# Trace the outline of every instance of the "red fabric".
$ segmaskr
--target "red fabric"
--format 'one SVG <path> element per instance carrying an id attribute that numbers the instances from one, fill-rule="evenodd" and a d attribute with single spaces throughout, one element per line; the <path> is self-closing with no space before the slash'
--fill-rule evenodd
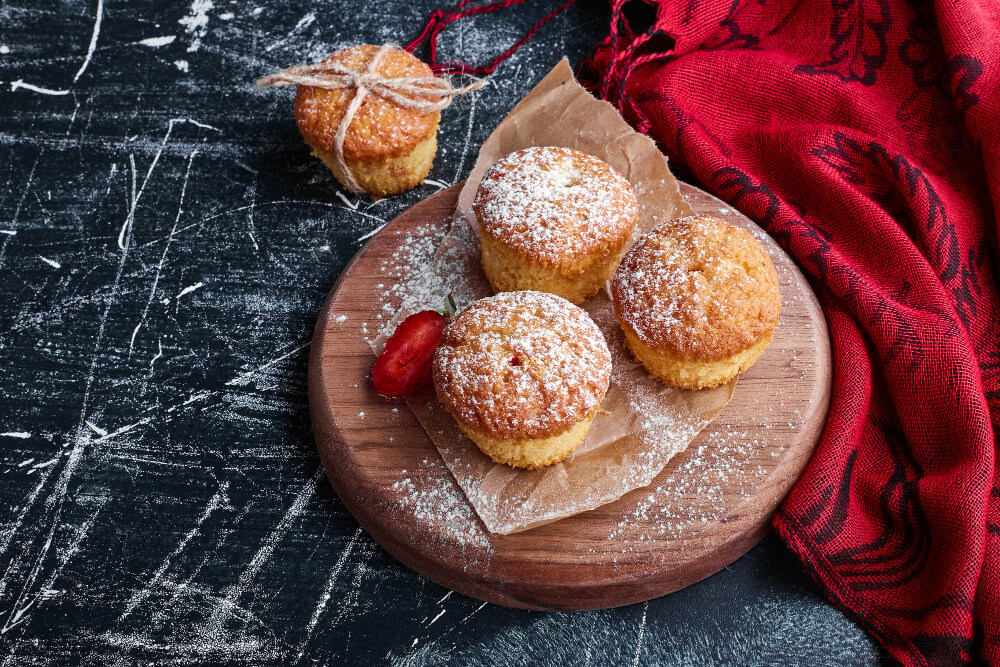
<path id="1" fill-rule="evenodd" d="M 829 598 L 875 635 L 895 658 L 907 664 L 960 664 L 982 659 L 1000 665 L 1000 485 L 994 468 L 1000 412 L 1000 309 L 995 211 L 1000 200 L 1000 1 L 991 0 L 669 0 L 658 4 L 654 25 L 632 32 L 622 12 L 627 0 L 612 0 L 612 30 L 582 69 L 595 93 L 613 102 L 638 129 L 653 136 L 683 171 L 766 228 L 809 274 L 827 315 L 834 348 L 834 385 L 829 419 L 816 453 L 773 523 Z M 466 0 L 452 10 L 435 12 L 413 47 L 429 37 L 433 62 L 436 33 L 456 18 L 523 2 L 506 0 L 475 8 Z M 460 63 L 439 66 L 437 71 L 490 72 L 539 26 L 483 69 Z M 569 0 L 542 21 L 573 3 Z"/>
<path id="2" fill-rule="evenodd" d="M 828 597 L 872 632 L 897 660 L 910 664 L 956 664 L 982 658 L 1000 665 L 1000 487 L 994 467 L 1000 412 L 1000 321 L 995 211 L 1000 199 L 1000 4 L 997 0 L 904 2 L 900 0 L 692 0 L 663 2 L 650 29 L 633 35 L 615 1 L 612 32 L 585 67 L 595 91 L 613 103 L 705 187 L 757 221 L 793 255 L 812 280 L 828 318 L 834 349 L 834 386 L 829 420 L 815 455 L 774 521 L 775 528 L 811 571 Z"/>

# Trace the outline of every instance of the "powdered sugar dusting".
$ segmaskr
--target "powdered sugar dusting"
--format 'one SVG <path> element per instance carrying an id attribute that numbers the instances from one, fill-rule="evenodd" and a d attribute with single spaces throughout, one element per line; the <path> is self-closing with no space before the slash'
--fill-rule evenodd
<path id="1" fill-rule="evenodd" d="M 607 389 L 611 367 L 611 357 L 602 333 L 584 311 L 558 296 L 541 292 L 525 291 L 502 293 L 475 303 L 463 312 L 445 331 L 434 362 L 435 383 L 440 398 L 451 412 L 464 421 L 500 437 L 538 437 L 559 432 L 582 420 L 597 408 Z"/>
<path id="2" fill-rule="evenodd" d="M 553 266 L 568 261 L 573 261 L 611 246 L 617 247 L 632 233 L 638 209 L 635 195 L 629 182 L 603 161 L 574 149 L 547 146 L 530 148 L 512 153 L 495 163 L 483 177 L 474 205 L 480 224 L 484 230 L 522 255 Z"/>
<path id="3" fill-rule="evenodd" d="M 607 539 L 622 543 L 621 554 L 608 553 L 613 559 L 642 552 L 643 558 L 675 563 L 679 554 L 677 550 L 663 551 L 662 544 L 676 543 L 682 554 L 685 541 L 700 534 L 700 528 L 734 516 L 734 511 L 760 488 L 773 473 L 773 463 L 766 465 L 760 463 L 769 453 L 772 460 L 782 457 L 781 449 L 775 447 L 774 440 L 754 430 L 715 430 L 698 445 L 681 454 L 656 481 L 655 485 L 641 491 L 628 505 L 628 510 L 608 533 Z"/>
<path id="4" fill-rule="evenodd" d="M 420 520 L 436 526 L 435 534 L 439 536 L 446 547 L 450 546 L 490 548 L 489 538 L 461 490 L 440 460 L 423 459 L 420 469 L 394 483 L 391 487 L 398 492 L 402 507 Z M 408 471 L 401 471 L 405 476 Z"/>
<path id="5" fill-rule="evenodd" d="M 737 353 L 753 344 L 776 325 L 780 307 L 777 276 L 766 252 L 743 230 L 711 216 L 689 216 L 662 224 L 643 236 L 624 257 L 614 275 L 612 288 L 620 317 L 648 344 L 681 354 L 688 353 L 701 358 L 718 358 Z"/>
<path id="6" fill-rule="evenodd" d="M 676 453 L 684 449 L 695 433 L 711 421 L 732 395 L 732 385 L 690 394 L 657 384 L 623 351 L 621 331 L 605 292 L 587 301 L 584 307 L 606 338 L 613 361 L 612 375 L 624 374 L 612 382 L 584 441 L 566 461 L 533 472 L 495 464 L 462 435 L 455 421 L 430 392 L 409 398 L 408 404 L 436 445 L 453 476 L 490 532 L 507 533 L 598 507 L 637 487 L 648 485 Z M 412 312 L 432 307 L 450 291 L 458 297 L 460 305 L 492 294 L 479 263 L 479 252 L 475 237 L 461 221 L 442 235 L 442 225 L 427 225 L 402 234 L 396 252 L 379 267 L 379 308 L 391 321 L 370 342 L 376 352 L 396 321 Z M 639 399 L 628 394 L 636 389 L 625 378 L 629 373 L 654 385 Z M 401 303 L 403 308 L 393 317 L 392 311 Z"/>
<path id="7" fill-rule="evenodd" d="M 465 224 L 460 221 L 452 224 L 425 224 L 407 232 L 394 232 L 401 236 L 400 243 L 390 257 L 381 263 L 377 295 L 379 324 L 375 330 L 368 329 L 368 341 L 374 351 L 378 353 L 399 322 L 407 316 L 422 310 L 443 308 L 450 293 L 460 310 L 490 291 L 482 279 L 478 279 L 478 240 Z"/>

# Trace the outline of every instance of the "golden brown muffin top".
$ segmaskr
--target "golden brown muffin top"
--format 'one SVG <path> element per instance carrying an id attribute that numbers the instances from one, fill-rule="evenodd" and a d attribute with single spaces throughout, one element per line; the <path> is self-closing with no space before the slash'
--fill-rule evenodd
<path id="1" fill-rule="evenodd" d="M 529 148 L 511 153 L 494 164 L 483 176 L 473 205 L 480 227 L 493 238 L 501 242 L 524 259 L 555 268 L 578 264 L 591 254 L 603 257 L 614 248 L 620 247 L 634 229 L 638 210 L 637 200 L 630 183 L 609 165 L 594 156 L 569 148 L 547 146 Z"/>
<path id="2" fill-rule="evenodd" d="M 375 94 L 368 93 L 352 120 L 344 139 L 344 154 L 348 159 L 378 160 L 409 153 L 417 144 L 430 136 L 439 122 L 440 112 L 427 113 L 399 106 Z M 299 85 L 294 104 L 294 118 L 303 137 L 309 145 L 333 152 L 337 129 L 346 110 L 356 92 L 355 88 L 329 89 Z M 429 67 L 406 51 L 394 49 L 384 53 L 375 71 L 386 78 L 416 77 L 421 78 L 435 76 Z M 339 50 L 325 59 L 324 63 L 337 63 L 353 71 L 363 70 L 379 47 L 366 44 Z M 434 98 L 421 95 L 418 99 L 434 102 Z"/>
<path id="3" fill-rule="evenodd" d="M 645 234 L 624 257 L 613 277 L 612 294 L 615 311 L 620 320 L 628 324 L 642 341 L 654 348 L 689 361 L 721 360 L 753 345 L 777 325 L 781 303 L 776 269 L 762 246 L 745 230 L 712 216 L 698 215 L 668 221 Z"/>
<path id="4" fill-rule="evenodd" d="M 439 400 L 457 419 L 493 436 L 512 438 L 540 438 L 559 434 L 592 414 L 603 399 L 609 383 L 611 359 L 603 334 L 585 311 L 556 295 L 533 291 L 503 292 L 473 303 L 446 327 L 434 358 L 433 378 Z"/>

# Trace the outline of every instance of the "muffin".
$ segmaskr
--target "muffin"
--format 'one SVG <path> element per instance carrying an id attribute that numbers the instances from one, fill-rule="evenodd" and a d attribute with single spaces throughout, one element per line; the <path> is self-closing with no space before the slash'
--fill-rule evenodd
<path id="1" fill-rule="evenodd" d="M 463 433 L 494 461 L 533 470 L 565 459 L 583 440 L 606 393 L 610 380 L 611 357 L 602 333 L 586 312 L 558 296 L 535 291 L 505 292 L 473 303 L 445 328 L 433 361 L 433 380 L 438 399 L 455 419 Z"/>
<path id="2" fill-rule="evenodd" d="M 688 389 L 710 388 L 725 383 L 752 366 L 771 339 L 779 318 L 780 296 L 776 270 L 765 250 L 749 233 L 716 217 L 701 215 L 672 220 L 653 229 L 638 240 L 616 270 L 612 284 L 613 308 L 621 324 L 629 350 L 651 375 L 668 385 Z"/>
<path id="3" fill-rule="evenodd" d="M 440 111 L 429 113 L 400 106 L 380 96 L 369 93 L 352 119 L 344 140 L 344 161 L 358 184 L 374 198 L 400 193 L 421 183 L 430 171 L 436 152 Z M 349 186 L 335 158 L 335 136 L 346 109 L 356 94 L 356 88 L 330 89 L 299 85 L 294 104 L 294 117 L 304 139 L 342 185 Z M 375 71 L 386 78 L 421 78 L 435 76 L 428 66 L 407 52 L 399 49 L 393 49 L 383 54 Z M 352 71 L 362 71 L 380 47 L 365 44 L 340 50 L 325 59 L 323 63 L 337 63 Z M 416 98 L 434 102 L 432 98 L 424 96 Z"/>
<path id="4" fill-rule="evenodd" d="M 534 290 L 550 292 L 577 304 L 594 295 L 611 275 L 635 227 L 639 207 L 630 183 L 602 160 L 573 149 L 547 146 L 530 148 L 511 153 L 494 164 L 483 176 L 473 206 L 479 227 L 483 268 L 495 291 Z"/>

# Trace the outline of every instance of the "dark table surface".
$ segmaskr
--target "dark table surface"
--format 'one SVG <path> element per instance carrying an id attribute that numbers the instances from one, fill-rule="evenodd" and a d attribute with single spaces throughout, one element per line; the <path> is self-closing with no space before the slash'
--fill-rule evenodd
<path id="1" fill-rule="evenodd" d="M 869 664 L 882 655 L 859 627 L 823 599 L 795 558 L 773 535 L 725 571 L 673 595 L 626 608 L 576 613 L 527 612 L 494 606 L 450 592 L 401 566 L 359 528 L 325 478 L 311 434 L 306 393 L 306 364 L 314 321 L 332 284 L 366 237 L 403 209 L 469 173 L 479 145 L 498 122 L 564 53 L 576 66 L 608 28 L 606 6 L 582 2 L 550 23 L 498 70 L 491 86 L 445 110 L 431 183 L 377 203 L 344 194 L 300 139 L 291 116 L 291 90 L 252 91 L 255 77 L 360 42 L 406 41 L 417 33 L 434 2 L 304 2 L 10 0 L 0 6 L 0 631 L 0 664 L 179 662 L 370 664 Z M 458 23 L 441 37 L 442 58 L 485 63 L 557 3 L 540 2 Z"/>

